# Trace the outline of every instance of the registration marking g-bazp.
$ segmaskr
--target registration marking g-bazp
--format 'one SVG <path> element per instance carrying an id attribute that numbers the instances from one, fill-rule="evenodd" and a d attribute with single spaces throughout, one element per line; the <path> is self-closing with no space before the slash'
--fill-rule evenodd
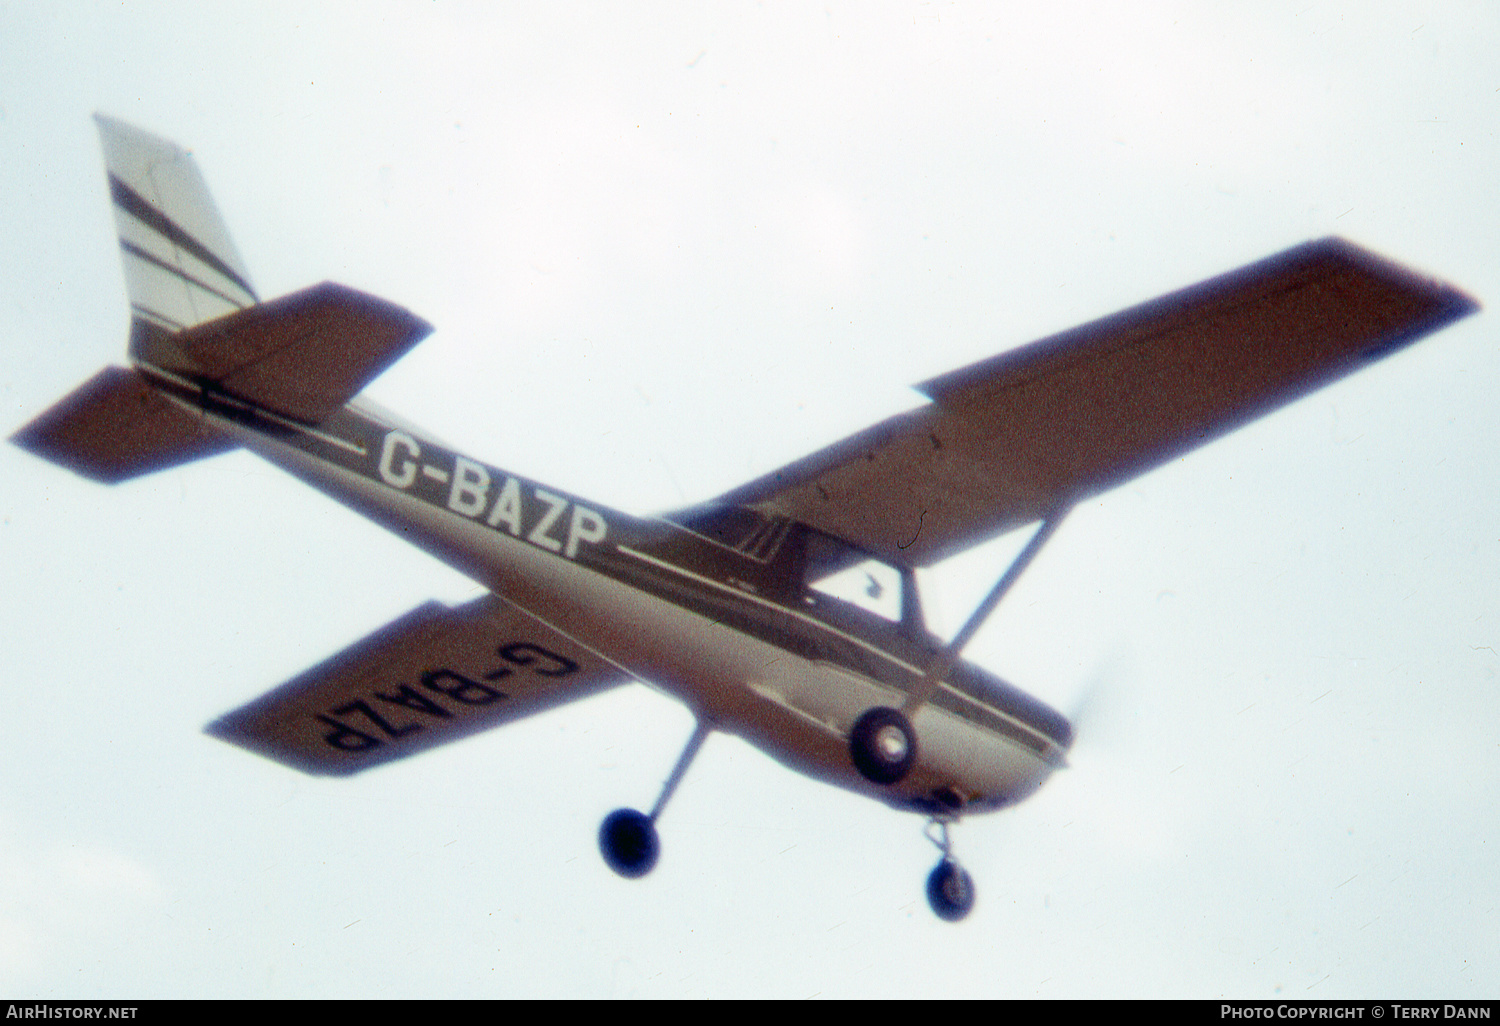
<path id="1" fill-rule="evenodd" d="M 395 429 L 385 435 L 378 462 L 379 475 L 386 484 L 403 490 L 410 489 L 420 475 L 449 485 L 445 508 L 467 517 L 478 518 L 488 510 L 483 522 L 546 550 L 575 559 L 581 543 L 597 544 L 605 540 L 609 528 L 602 514 L 540 487 L 531 487 L 532 503 L 523 502 L 521 483 L 508 474 L 491 501 L 492 478 L 488 468 L 466 457 L 454 455 L 451 472 L 435 465 L 420 462 L 423 448 L 411 435 Z M 568 511 L 565 538 L 551 533 Z M 523 519 L 537 516 L 529 531 L 523 531 Z M 538 516 L 525 510 L 538 504 L 546 508 Z"/>
<path id="2" fill-rule="evenodd" d="M 576 661 L 532 642 L 516 641 L 499 646 L 496 650 L 504 664 L 471 676 L 445 665 L 425 670 L 416 676 L 422 690 L 400 680 L 385 687 L 369 685 L 360 697 L 312 715 L 323 734 L 325 744 L 341 752 L 358 755 L 378 749 L 390 741 L 449 722 L 494 704 L 511 700 L 513 692 L 496 687 L 495 683 L 520 672 L 518 680 L 524 691 L 536 686 L 524 683 L 526 674 L 551 679 L 569 676 L 581 669 Z"/>

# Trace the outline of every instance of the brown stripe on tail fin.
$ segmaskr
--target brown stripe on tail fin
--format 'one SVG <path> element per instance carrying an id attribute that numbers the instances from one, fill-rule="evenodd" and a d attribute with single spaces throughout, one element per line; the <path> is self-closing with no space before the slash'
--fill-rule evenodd
<path id="1" fill-rule="evenodd" d="M 96 113 L 133 317 L 169 331 L 180 330 L 253 305 L 258 299 L 242 261 L 190 152 L 174 143 L 107 116 Z"/>

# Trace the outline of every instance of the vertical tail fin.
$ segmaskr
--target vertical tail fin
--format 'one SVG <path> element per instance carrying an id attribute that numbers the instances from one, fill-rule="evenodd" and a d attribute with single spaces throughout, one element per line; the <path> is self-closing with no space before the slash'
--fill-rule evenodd
<path id="1" fill-rule="evenodd" d="M 189 374 L 198 369 L 177 340 L 184 330 L 257 305 L 257 297 L 247 273 L 191 155 L 175 144 L 108 117 L 97 114 L 132 314 L 131 354 L 137 360 Z M 147 383 L 138 371 L 110 366 L 12 436 L 17 445 L 93 479 L 112 483 L 233 448 L 234 443 L 213 430 L 204 419 L 173 404 Z"/>
<path id="2" fill-rule="evenodd" d="M 112 200 L 133 316 L 167 332 L 176 332 L 254 305 L 259 301 L 247 272 L 190 153 L 172 143 L 105 116 L 95 114 L 104 151 Z"/>
<path id="3" fill-rule="evenodd" d="M 112 483 L 235 447 L 194 402 L 170 398 L 153 384 L 155 368 L 303 422 L 316 423 L 351 400 L 366 384 L 432 330 L 430 326 L 399 306 L 329 282 L 261 304 L 191 155 L 173 143 L 97 114 L 132 312 L 130 353 L 138 369 L 107 368 L 12 436 L 18 445 L 94 479 Z"/>

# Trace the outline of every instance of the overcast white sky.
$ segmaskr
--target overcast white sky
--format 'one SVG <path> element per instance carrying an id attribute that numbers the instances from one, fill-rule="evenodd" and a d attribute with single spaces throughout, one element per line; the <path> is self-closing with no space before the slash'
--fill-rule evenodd
<path id="1" fill-rule="evenodd" d="M 308 778 L 203 736 L 201 726 L 429 597 L 468 598 L 472 584 L 244 452 L 108 489 L 1 446 L 4 711 L 0 719 L 0 991 L 48 997 L 335 996 L 1493 996 L 1500 987 L 1500 653 L 1500 364 L 1492 313 L 1482 313 L 1365 372 L 1076 511 L 967 654 L 1066 709 L 1093 693 L 1071 767 L 1021 808 L 964 822 L 957 847 L 981 889 L 976 913 L 956 928 L 933 919 L 920 890 L 935 853 L 912 818 L 793 774 L 736 740 L 712 737 L 662 820 L 662 863 L 642 882 L 617 880 L 597 857 L 597 820 L 616 805 L 648 806 L 692 727 L 685 709 L 638 685 L 345 782 Z M 128 317 L 92 113 L 100 109 L 192 147 L 263 297 L 333 278 L 410 307 L 438 331 L 371 388 L 372 396 L 479 457 L 623 509 L 659 510 L 706 498 L 914 402 L 905 385 L 1314 238 L 1336 233 L 1500 303 L 1499 13 L 1492 3 L 646 5 L 0 4 L 0 389 L 7 435 L 123 351 Z M 982 549 L 928 575 L 934 604 L 954 628 L 1003 563 Z"/>

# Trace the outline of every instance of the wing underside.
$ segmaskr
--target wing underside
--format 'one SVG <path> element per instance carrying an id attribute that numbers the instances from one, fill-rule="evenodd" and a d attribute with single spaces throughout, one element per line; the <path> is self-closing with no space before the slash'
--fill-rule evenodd
<path id="1" fill-rule="evenodd" d="M 807 523 L 898 565 L 927 566 L 1013 527 L 1021 526 L 1145 472 L 1400 348 L 1477 308 L 1472 299 L 1449 287 L 1424 279 L 1340 239 L 1325 239 L 1296 248 L 1218 278 L 916 385 L 933 400 L 724 495 L 710 505 L 742 506 Z"/>
<path id="2" fill-rule="evenodd" d="M 430 601 L 267 694 L 208 725 L 207 733 L 308 773 L 343 776 L 585 697 L 629 680 L 620 670 L 518 609 L 490 595 L 456 608 Z"/>

